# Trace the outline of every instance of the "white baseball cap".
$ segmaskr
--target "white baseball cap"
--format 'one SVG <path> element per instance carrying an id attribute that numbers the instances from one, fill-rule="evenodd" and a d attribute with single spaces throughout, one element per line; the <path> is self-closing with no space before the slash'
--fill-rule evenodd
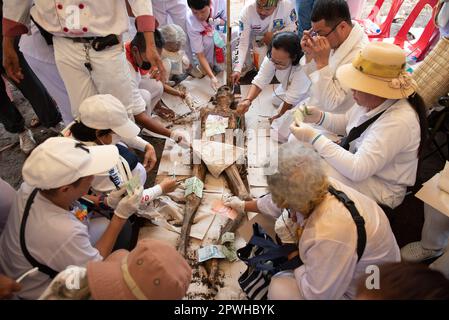
<path id="1" fill-rule="evenodd" d="M 109 94 L 103 95 L 94 95 L 84 100 L 78 109 L 80 121 L 87 126 L 93 129 L 101 130 L 110 129 L 120 136 L 126 138 L 134 138 L 139 134 L 140 128 L 132 121 L 128 117 L 127 111 L 124 105 L 115 97 Z"/>
<path id="2" fill-rule="evenodd" d="M 109 170 L 119 162 L 119 155 L 117 147 L 113 145 L 97 146 L 89 147 L 73 139 L 62 137 L 47 138 L 47 140 L 34 149 L 23 165 L 22 174 L 25 182 L 30 186 L 46 190 L 68 185 L 83 177 L 102 173 Z"/>

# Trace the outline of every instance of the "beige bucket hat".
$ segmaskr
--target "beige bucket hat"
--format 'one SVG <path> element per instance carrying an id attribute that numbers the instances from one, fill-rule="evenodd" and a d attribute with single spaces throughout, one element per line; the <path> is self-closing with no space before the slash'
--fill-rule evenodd
<path id="1" fill-rule="evenodd" d="M 371 94 L 388 99 L 399 99 L 406 98 L 415 92 L 416 88 L 416 83 L 405 70 L 406 62 L 406 58 L 404 50 L 393 44 L 381 42 L 371 42 L 358 54 L 351 64 L 342 65 L 337 71 L 336 76 L 343 86 L 359 91 Z"/>

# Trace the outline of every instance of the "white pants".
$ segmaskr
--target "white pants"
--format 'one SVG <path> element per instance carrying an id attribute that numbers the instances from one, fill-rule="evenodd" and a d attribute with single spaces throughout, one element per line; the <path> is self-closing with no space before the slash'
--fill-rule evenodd
<path id="1" fill-rule="evenodd" d="M 7 182 L 0 178 L 0 236 L 2 232 L 5 225 L 6 224 L 10 209 L 15 199 L 16 193 L 15 189 L 10 186 Z M 0 81 L 4 81 L 1 78 Z"/>
<path id="2" fill-rule="evenodd" d="M 424 204 L 424 215 L 425 219 L 422 231 L 421 243 L 424 248 L 434 250 L 441 250 L 446 248 L 446 252 L 439 258 L 430 265 L 430 268 L 440 271 L 449 279 L 449 249 L 448 245 L 449 235 L 449 217 L 443 214 L 426 204 Z"/>
<path id="3" fill-rule="evenodd" d="M 71 111 L 70 100 L 66 88 L 57 68 L 55 63 L 48 63 L 35 58 L 26 54 L 24 54 L 25 59 L 39 79 L 43 84 L 49 93 L 55 101 L 61 113 L 63 121 L 66 126 L 71 123 L 74 119 Z"/>
<path id="4" fill-rule="evenodd" d="M 299 290 L 296 279 L 292 271 L 285 271 L 277 274 L 272 277 L 268 291 L 268 300 L 297 300 L 301 299 L 301 294 L 300 296 Z"/>
<path id="5" fill-rule="evenodd" d="M 143 98 L 146 103 L 146 111 L 149 116 L 151 116 L 155 106 L 161 99 L 163 94 L 163 83 L 154 79 L 145 79 L 140 80 L 139 86 L 139 90 Z"/>
<path id="6" fill-rule="evenodd" d="M 92 73 L 85 67 L 86 57 L 83 43 L 76 43 L 69 39 L 61 37 L 53 37 L 56 65 L 63 80 L 69 96 L 71 104 L 71 108 L 73 116 L 77 117 L 79 106 L 83 100 L 95 94 L 112 94 L 123 103 L 131 116 L 133 102 L 130 70 L 125 55 L 123 46 L 120 44 L 98 52 L 90 48 L 89 52 L 92 68 Z"/>
<path id="7" fill-rule="evenodd" d="M 152 0 L 153 9 L 153 13 L 160 26 L 168 25 L 170 22 L 168 18 L 175 24 L 179 25 L 184 30 L 186 30 L 186 20 L 187 12 L 188 8 L 185 0 Z M 183 48 L 191 62 L 192 60 L 192 55 L 188 36 L 186 35 L 187 40 L 185 48 Z"/>

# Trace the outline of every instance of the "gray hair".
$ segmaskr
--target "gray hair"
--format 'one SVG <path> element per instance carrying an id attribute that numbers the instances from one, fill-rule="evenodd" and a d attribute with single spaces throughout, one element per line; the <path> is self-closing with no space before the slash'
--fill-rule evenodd
<path id="1" fill-rule="evenodd" d="M 159 29 L 164 39 L 165 43 L 173 43 L 179 45 L 181 48 L 185 46 L 187 38 L 186 39 L 186 34 L 182 28 L 178 25 L 174 24 L 170 24 L 160 27 Z"/>
<path id="2" fill-rule="evenodd" d="M 278 152 L 278 168 L 275 173 L 267 177 L 268 184 L 268 188 L 271 193 L 273 201 L 278 205 L 282 205 L 302 214 L 307 217 L 323 200 L 328 191 L 329 182 L 322 165 L 322 160 L 318 154 L 311 148 L 307 147 L 303 144 L 296 141 L 291 143 L 287 143 L 280 146 Z"/>

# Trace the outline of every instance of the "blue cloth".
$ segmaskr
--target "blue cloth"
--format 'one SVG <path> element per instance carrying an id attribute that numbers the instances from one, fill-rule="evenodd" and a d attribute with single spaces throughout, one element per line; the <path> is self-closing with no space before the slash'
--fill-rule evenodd
<path id="1" fill-rule="evenodd" d="M 311 27 L 311 15 L 314 2 L 314 0 L 296 0 L 296 8 L 298 19 L 298 34 L 302 39 L 303 31 L 305 30 L 309 30 Z"/>

